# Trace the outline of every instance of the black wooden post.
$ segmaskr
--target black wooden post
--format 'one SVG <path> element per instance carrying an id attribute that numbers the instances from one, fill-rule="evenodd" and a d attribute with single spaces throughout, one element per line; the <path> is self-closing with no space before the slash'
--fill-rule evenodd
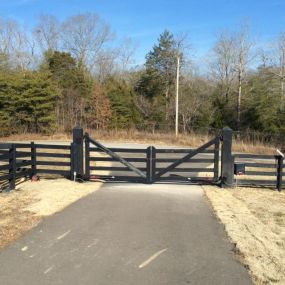
<path id="1" fill-rule="evenodd" d="M 277 182 L 276 187 L 279 192 L 282 191 L 282 181 L 283 167 L 284 157 L 280 155 L 281 156 L 276 156 L 277 162 Z"/>
<path id="2" fill-rule="evenodd" d="M 151 152 L 152 154 L 152 148 L 151 146 L 146 149 L 146 155 L 147 159 L 146 164 L 146 183 L 148 184 L 152 184 L 152 169 L 151 165 L 152 157 Z"/>
<path id="3" fill-rule="evenodd" d="M 75 154 L 74 156 L 75 150 L 75 144 L 73 143 L 71 143 L 70 148 L 70 178 L 71 180 L 75 180 L 76 178 L 75 171 L 74 173 L 75 165 L 75 161 L 74 163 L 75 158 Z"/>
<path id="4" fill-rule="evenodd" d="M 36 164 L 36 146 L 34 142 L 31 142 L 31 177 L 35 176 L 37 171 Z"/>
<path id="5" fill-rule="evenodd" d="M 16 185 L 16 147 L 13 143 L 9 149 L 9 176 L 10 174 L 9 181 L 9 191 L 12 190 L 14 190 Z"/>
<path id="6" fill-rule="evenodd" d="M 152 166 L 152 183 L 156 182 L 155 181 L 156 169 L 156 148 L 154 147 L 152 147 L 152 151 L 151 155 L 152 161 L 151 168 Z"/>
<path id="7" fill-rule="evenodd" d="M 73 150 L 73 161 L 74 167 L 73 172 L 77 178 L 83 178 L 84 171 L 83 170 L 83 129 L 80 127 L 75 127 L 73 130 L 73 145 L 74 143 Z"/>
<path id="8" fill-rule="evenodd" d="M 156 159 L 156 151 L 155 147 L 151 146 L 149 147 L 148 147 L 146 151 L 147 153 L 147 160 L 146 167 L 147 165 L 146 178 L 146 182 L 147 184 L 151 184 L 155 182 L 155 177 Z"/>
<path id="9" fill-rule="evenodd" d="M 234 181 L 233 165 L 232 146 L 232 131 L 233 130 L 228 127 L 224 127 L 222 133 L 222 144 L 221 165 L 221 186 L 226 188 L 229 187 L 233 187 Z"/>
<path id="10" fill-rule="evenodd" d="M 215 182 L 219 180 L 219 153 L 220 143 L 220 139 L 219 136 L 216 140 L 214 147 L 214 180 Z"/>
<path id="11" fill-rule="evenodd" d="M 84 137 L 85 139 L 85 178 L 86 180 L 90 180 L 90 147 L 89 134 L 87 133 L 86 132 Z"/>

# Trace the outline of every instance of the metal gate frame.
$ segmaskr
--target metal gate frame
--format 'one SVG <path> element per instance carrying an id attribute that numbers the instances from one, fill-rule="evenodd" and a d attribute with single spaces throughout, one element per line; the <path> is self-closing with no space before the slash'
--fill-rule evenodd
<path id="1" fill-rule="evenodd" d="M 126 159 L 117 154 L 111 149 L 106 147 L 90 137 L 88 133 L 85 133 L 84 137 L 85 143 L 85 174 L 84 176 L 86 180 L 92 180 L 91 169 L 91 161 L 92 159 L 90 155 L 91 149 L 90 144 L 96 146 L 98 149 L 107 154 L 115 161 L 119 162 L 138 175 L 138 177 L 119 176 L 107 175 L 96 175 L 97 179 L 116 181 L 139 182 L 149 184 L 157 182 L 172 180 L 178 182 L 212 183 L 216 184 L 220 182 L 219 176 L 220 146 L 221 136 L 216 137 L 198 148 L 190 150 L 184 157 L 176 160 L 168 166 L 162 169 L 158 169 L 156 166 L 157 159 L 155 154 L 160 151 L 155 148 L 156 147 L 150 146 L 144 150 L 146 154 L 146 164 L 145 173 L 138 167 L 136 167 Z M 214 145 L 214 164 L 213 173 L 214 177 L 210 180 L 200 179 L 196 177 L 187 178 L 182 176 L 178 176 L 174 179 L 168 179 L 162 176 L 174 170 L 183 163 L 187 162 L 196 155 L 204 151 L 213 145 Z M 174 153 L 179 151 L 170 148 L 170 152 Z M 112 167 L 108 168 L 112 171 Z M 114 170 L 118 169 L 114 166 Z M 132 152 L 129 149 L 128 152 Z"/>

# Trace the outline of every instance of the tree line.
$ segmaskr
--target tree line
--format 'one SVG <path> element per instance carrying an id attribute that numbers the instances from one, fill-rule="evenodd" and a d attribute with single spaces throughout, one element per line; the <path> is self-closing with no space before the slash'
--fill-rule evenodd
<path id="1" fill-rule="evenodd" d="M 220 32 L 201 72 L 193 59 L 191 44 L 186 34 L 175 35 L 166 30 L 162 32 L 154 46 L 146 55 L 144 66 L 134 66 L 135 43 L 129 38 L 114 41 L 115 34 L 110 26 L 95 13 L 86 13 L 72 16 L 61 22 L 55 17 L 51 15 L 40 16 L 32 30 L 25 29 L 14 20 L 0 18 L 0 135 L 7 135 L 26 132 L 51 133 L 58 131 L 68 131 L 76 125 L 97 129 L 120 129 L 134 127 L 139 129 L 171 131 L 174 129 L 175 115 L 175 97 L 177 66 L 177 59 L 180 58 L 179 105 L 179 119 L 180 131 L 185 131 L 203 128 L 220 128 L 227 125 L 238 131 L 251 130 L 275 134 L 285 134 L 285 85 L 285 34 L 281 35 L 275 42 L 262 49 L 251 37 L 248 27 L 243 25 L 236 31 Z"/>

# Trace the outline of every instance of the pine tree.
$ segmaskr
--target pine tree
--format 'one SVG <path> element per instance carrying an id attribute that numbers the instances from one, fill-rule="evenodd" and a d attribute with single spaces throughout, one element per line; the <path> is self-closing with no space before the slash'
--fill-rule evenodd
<path id="1" fill-rule="evenodd" d="M 33 132 L 50 133 L 54 131 L 56 126 L 56 119 L 55 112 L 56 100 L 59 95 L 59 91 L 55 84 L 52 81 L 49 73 L 39 72 L 30 72 L 26 71 L 25 73 L 15 72 L 0 76 L 0 109 L 1 131 L 3 135 L 20 132 Z"/>
<path id="2" fill-rule="evenodd" d="M 177 50 L 175 47 L 176 43 L 173 36 L 170 32 L 166 30 L 160 36 L 158 40 L 158 44 L 154 46 L 152 50 L 146 55 L 145 71 L 139 81 L 137 85 L 137 90 L 141 95 L 145 96 L 151 100 L 153 104 L 156 104 L 159 113 L 164 112 L 165 120 L 168 121 L 170 114 L 170 105 L 171 99 L 174 94 L 176 71 Z M 165 108 L 162 111 L 162 106 Z"/>
<path id="3" fill-rule="evenodd" d="M 139 122 L 141 118 L 139 113 L 134 103 L 134 97 L 135 95 L 132 89 L 123 81 L 119 81 L 113 78 L 109 78 L 104 87 L 105 93 L 110 99 L 111 104 L 112 108 L 112 127 L 119 128 L 124 128 L 128 127 Z"/>

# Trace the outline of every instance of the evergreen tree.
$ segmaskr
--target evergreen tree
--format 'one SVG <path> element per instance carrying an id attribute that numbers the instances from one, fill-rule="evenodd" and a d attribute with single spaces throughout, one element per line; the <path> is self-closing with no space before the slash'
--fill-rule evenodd
<path id="1" fill-rule="evenodd" d="M 51 72 L 53 79 L 61 90 L 61 95 L 58 99 L 57 106 L 57 120 L 59 125 L 63 127 L 64 130 L 71 130 L 76 124 L 83 125 L 86 121 L 86 109 L 91 99 L 93 81 L 90 75 L 86 73 L 85 69 L 79 66 L 75 59 L 68 53 L 56 51 L 48 51 L 46 54 L 46 58 L 42 68 Z"/>
<path id="2" fill-rule="evenodd" d="M 170 114 L 170 103 L 174 93 L 176 73 L 176 68 L 177 54 L 176 43 L 173 36 L 170 32 L 166 30 L 160 36 L 158 40 L 158 45 L 155 45 L 151 51 L 146 55 L 145 71 L 142 76 L 137 86 L 137 90 L 141 95 L 145 96 L 151 100 L 153 104 L 157 105 L 158 110 L 161 110 L 161 106 L 165 105 L 164 106 L 164 112 L 165 120 L 168 121 Z"/>
<path id="3" fill-rule="evenodd" d="M 55 112 L 56 100 L 59 95 L 59 90 L 53 82 L 49 73 L 39 72 L 26 72 L 24 73 L 14 72 L 5 75 L 1 74 L 0 79 L 0 97 L 1 101 L 0 108 L 1 132 L 3 135 L 20 132 L 34 132 L 49 133 L 55 130 L 56 117 Z"/>
<path id="4" fill-rule="evenodd" d="M 111 104 L 112 108 L 112 122 L 111 126 L 117 128 L 125 128 L 130 126 L 139 122 L 141 118 L 139 113 L 134 103 L 134 97 L 135 95 L 132 89 L 127 84 L 125 81 L 120 81 L 113 78 L 109 78 L 106 82 L 104 86 L 105 93 L 110 99 Z"/>

